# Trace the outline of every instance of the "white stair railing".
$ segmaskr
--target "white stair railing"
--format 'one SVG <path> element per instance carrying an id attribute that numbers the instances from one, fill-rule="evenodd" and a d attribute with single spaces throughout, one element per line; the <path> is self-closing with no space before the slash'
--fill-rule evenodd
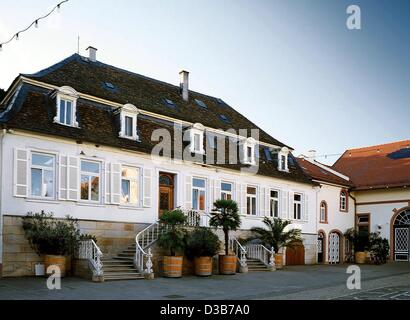
<path id="1" fill-rule="evenodd" d="M 242 246 L 236 238 L 232 237 L 229 240 L 229 249 L 233 252 L 234 252 L 239 262 L 241 267 L 247 267 L 247 258 L 246 260 L 247 253 L 246 249 Z"/>
<path id="2" fill-rule="evenodd" d="M 159 233 L 161 232 L 160 227 L 161 227 L 159 223 L 155 222 L 137 234 L 135 239 L 136 243 L 136 252 L 134 260 L 134 265 L 140 272 L 148 274 L 152 274 L 153 272 L 152 265 L 153 267 L 152 258 L 152 253 L 151 248 L 145 249 L 149 246 L 156 241 L 157 241 Z"/>
<path id="3" fill-rule="evenodd" d="M 271 250 L 268 249 L 264 246 L 260 244 L 247 244 L 246 247 L 247 257 L 250 259 L 255 259 L 259 260 L 269 267 L 275 267 L 274 257 L 274 253 L 273 249 Z"/>
<path id="4" fill-rule="evenodd" d="M 78 258 L 88 260 L 91 265 L 93 273 L 96 276 L 102 276 L 103 274 L 103 265 L 101 261 L 101 259 L 103 255 L 100 249 L 94 241 L 94 240 L 90 239 L 88 240 L 84 240 L 79 242 Z"/>
<path id="5" fill-rule="evenodd" d="M 187 226 L 192 227 L 197 227 L 201 226 L 201 217 L 202 215 L 198 212 L 193 210 L 189 210 L 191 211 L 186 212 L 187 221 L 186 222 Z"/>

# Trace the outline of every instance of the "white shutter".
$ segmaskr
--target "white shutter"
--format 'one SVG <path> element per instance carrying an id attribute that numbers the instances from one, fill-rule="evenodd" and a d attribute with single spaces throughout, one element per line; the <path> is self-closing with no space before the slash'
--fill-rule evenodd
<path id="1" fill-rule="evenodd" d="M 215 183 L 214 179 L 208 179 L 209 191 L 207 194 L 208 194 L 208 198 L 207 199 L 209 202 L 209 207 L 212 211 L 214 201 L 216 200 L 214 194 L 214 187 Z"/>
<path id="2" fill-rule="evenodd" d="M 248 214 L 247 213 L 247 197 L 246 199 L 247 191 L 247 186 L 246 184 L 242 184 L 241 187 L 241 208 L 240 213 L 244 215 Z"/>
<path id="3" fill-rule="evenodd" d="M 185 176 L 185 209 L 188 210 L 192 210 L 192 177 L 190 176 Z"/>
<path id="4" fill-rule="evenodd" d="M 265 193 L 264 197 L 266 198 L 264 198 L 265 204 L 265 214 L 266 216 L 270 216 L 270 188 L 265 188 Z"/>
<path id="5" fill-rule="evenodd" d="M 69 156 L 68 159 L 68 176 L 67 199 L 73 201 L 78 201 L 79 197 L 79 158 L 71 156 Z"/>
<path id="6" fill-rule="evenodd" d="M 265 187 L 261 187 L 259 190 L 259 212 L 256 213 L 260 216 L 265 216 L 266 214 L 266 210 L 265 195 L 266 189 Z"/>
<path id="7" fill-rule="evenodd" d="M 241 208 L 241 184 L 239 183 L 235 183 L 235 200 L 237 203 L 239 211 L 240 214 L 241 212 L 240 213 Z"/>
<path id="8" fill-rule="evenodd" d="M 214 201 L 221 199 L 221 180 L 219 179 L 215 179 L 214 182 Z"/>
<path id="9" fill-rule="evenodd" d="M 14 196 L 19 197 L 27 197 L 28 193 L 28 151 L 23 149 L 15 149 L 14 152 Z"/>
<path id="10" fill-rule="evenodd" d="M 309 199 L 308 195 L 305 195 L 304 198 L 304 206 L 303 219 L 304 221 L 308 221 L 309 219 Z"/>
<path id="11" fill-rule="evenodd" d="M 281 218 L 284 219 L 288 219 L 288 191 L 283 190 L 281 193 L 282 198 L 281 201 L 280 208 L 281 206 Z"/>
<path id="12" fill-rule="evenodd" d="M 105 202 L 106 204 L 110 204 L 111 202 L 111 192 L 110 194 L 111 186 L 111 170 L 110 165 L 107 161 L 105 164 L 105 190 L 104 188 L 105 196 Z"/>
<path id="13" fill-rule="evenodd" d="M 152 205 L 152 170 L 144 167 L 143 172 L 143 206 L 146 207 L 151 207 Z"/>
<path id="14" fill-rule="evenodd" d="M 111 167 L 110 174 L 111 174 L 110 189 L 111 203 L 114 204 L 120 204 L 121 196 L 121 164 L 115 163 L 111 163 Z"/>
<path id="15" fill-rule="evenodd" d="M 58 199 L 61 200 L 67 200 L 68 198 L 68 157 L 65 155 L 60 155 L 59 160 L 59 188 Z"/>
<path id="16" fill-rule="evenodd" d="M 294 219 L 294 193 L 293 191 L 289 191 L 288 200 L 289 200 L 288 211 L 288 218 L 292 220 Z"/>

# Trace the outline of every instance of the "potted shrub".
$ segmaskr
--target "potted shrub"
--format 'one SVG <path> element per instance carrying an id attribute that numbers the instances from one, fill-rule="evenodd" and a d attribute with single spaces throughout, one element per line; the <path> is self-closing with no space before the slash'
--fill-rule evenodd
<path id="1" fill-rule="evenodd" d="M 176 278 L 182 277 L 183 263 L 183 255 L 176 255 L 183 252 L 185 247 L 186 235 L 183 227 L 186 222 L 186 215 L 179 209 L 176 210 L 165 212 L 160 216 L 160 222 L 162 226 L 160 234 L 157 242 L 159 247 L 168 251 L 169 255 L 163 257 L 163 272 L 165 277 Z"/>
<path id="2" fill-rule="evenodd" d="M 372 259 L 372 261 L 376 264 L 385 264 L 387 261 L 389 255 L 390 249 L 388 240 L 381 237 L 379 232 L 375 232 L 370 234 L 370 252 Z"/>
<path id="3" fill-rule="evenodd" d="M 241 223 L 240 217 L 238 213 L 238 207 L 236 202 L 232 200 L 217 200 L 214 204 L 214 209 L 211 214 L 210 225 L 217 228 L 220 227 L 222 228 L 224 235 L 224 239 L 225 255 L 219 255 L 219 270 L 221 274 L 227 275 L 236 274 L 237 256 L 229 254 L 229 232 L 236 230 L 240 227 Z"/>
<path id="4" fill-rule="evenodd" d="M 365 264 L 366 262 L 367 251 L 369 248 L 369 233 L 366 231 L 358 231 L 353 228 L 351 228 L 345 233 L 345 237 L 347 237 L 349 241 L 351 241 L 354 250 L 355 262 L 355 263 L 360 264 Z"/>
<path id="5" fill-rule="evenodd" d="M 198 227 L 188 235 L 185 252 L 187 257 L 192 260 L 194 260 L 195 274 L 198 276 L 208 276 L 212 275 L 213 258 L 219 251 L 220 246 L 220 242 L 218 236 L 212 232 L 212 230 L 205 228 Z"/>
<path id="6" fill-rule="evenodd" d="M 275 255 L 275 265 L 276 269 L 283 269 L 283 253 L 280 253 L 280 250 L 284 248 L 292 248 L 295 243 L 299 243 L 302 241 L 300 229 L 292 229 L 285 231 L 286 227 L 288 227 L 291 223 L 291 221 L 285 220 L 279 218 L 275 218 L 271 219 L 266 216 L 263 221 L 267 228 L 257 227 L 252 228 L 251 231 L 254 235 L 248 240 L 259 240 L 265 247 L 269 248 L 273 248 Z"/>
<path id="7" fill-rule="evenodd" d="M 23 218 L 23 229 L 28 240 L 31 246 L 39 256 L 44 256 L 44 262 L 46 272 L 50 265 L 55 265 L 60 268 L 61 276 L 65 276 L 67 270 L 69 270 L 71 266 L 71 256 L 74 254 L 78 247 L 78 242 L 80 238 L 80 232 L 78 228 L 77 220 L 67 216 L 65 220 L 58 220 L 53 218 L 53 214 L 48 214 L 43 211 L 41 213 L 29 214 Z"/>

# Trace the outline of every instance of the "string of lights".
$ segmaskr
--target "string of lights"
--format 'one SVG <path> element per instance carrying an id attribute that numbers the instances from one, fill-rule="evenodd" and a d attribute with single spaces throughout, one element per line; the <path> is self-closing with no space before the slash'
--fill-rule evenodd
<path id="1" fill-rule="evenodd" d="M 0 51 L 2 51 L 4 45 L 8 44 L 9 43 L 14 40 L 14 39 L 18 41 L 20 37 L 20 34 L 25 32 L 29 30 L 32 27 L 38 28 L 39 26 L 39 21 L 44 19 L 51 15 L 53 12 L 57 10 L 58 13 L 60 11 L 60 7 L 65 3 L 69 1 L 70 0 L 64 0 L 59 3 L 49 12 L 45 15 L 36 19 L 27 27 L 17 32 L 8 40 L 4 42 L 0 43 Z"/>

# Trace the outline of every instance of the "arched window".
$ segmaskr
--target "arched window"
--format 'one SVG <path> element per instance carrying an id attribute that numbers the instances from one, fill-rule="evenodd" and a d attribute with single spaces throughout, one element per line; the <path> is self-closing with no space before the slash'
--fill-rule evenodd
<path id="1" fill-rule="evenodd" d="M 340 211 L 344 211 L 344 212 L 348 211 L 348 199 L 347 192 L 344 190 L 342 190 L 340 194 Z"/>
<path id="2" fill-rule="evenodd" d="M 322 201 L 320 205 L 320 222 L 323 223 L 327 223 L 328 218 L 327 207 L 327 203 L 324 201 Z"/>

